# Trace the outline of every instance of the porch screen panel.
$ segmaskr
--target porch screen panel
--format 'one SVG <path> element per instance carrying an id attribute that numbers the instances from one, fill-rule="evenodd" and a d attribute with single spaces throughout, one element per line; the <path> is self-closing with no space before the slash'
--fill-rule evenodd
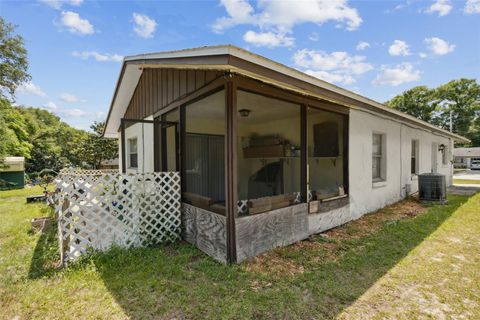
<path id="1" fill-rule="evenodd" d="M 300 158 L 301 136 L 301 106 L 296 104 L 250 92 L 239 90 L 237 94 L 237 134 L 238 138 L 237 149 L 237 166 L 239 211 L 240 215 L 255 214 L 293 205 L 300 202 L 301 164 Z"/>
<path id="2" fill-rule="evenodd" d="M 309 176 L 309 198 L 312 200 L 322 200 L 343 195 L 345 194 L 347 181 L 344 175 L 344 162 L 346 161 L 344 151 L 344 137 L 347 116 L 337 113 L 316 108 L 309 108 L 307 119 L 308 158 Z"/>
<path id="3" fill-rule="evenodd" d="M 190 134 L 186 133 L 186 153 L 190 155 L 185 163 L 186 167 L 186 184 L 191 192 L 207 197 L 221 201 L 225 200 L 224 178 L 225 180 L 224 170 L 219 170 L 224 164 L 224 137 L 211 135 L 197 134 Z"/>
<path id="4" fill-rule="evenodd" d="M 184 185 L 183 196 L 184 201 L 196 206 L 223 214 L 225 213 L 225 161 L 224 156 L 225 150 L 224 146 L 225 140 L 225 91 L 221 90 L 186 106 L 185 111 L 185 134 L 184 177 L 185 181 Z"/>
<path id="5" fill-rule="evenodd" d="M 179 126 L 179 110 L 177 109 L 168 113 L 164 116 L 164 120 L 171 123 L 175 123 L 178 125 L 170 124 L 164 126 L 164 131 L 165 137 L 164 141 L 165 147 L 165 154 L 164 161 L 166 162 L 165 169 L 167 171 L 177 171 L 178 153 L 178 146 L 179 132 L 178 134 Z"/>

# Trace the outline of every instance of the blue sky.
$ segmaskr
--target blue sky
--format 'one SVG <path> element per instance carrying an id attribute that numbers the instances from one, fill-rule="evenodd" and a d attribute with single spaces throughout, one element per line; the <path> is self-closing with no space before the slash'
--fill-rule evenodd
<path id="1" fill-rule="evenodd" d="M 18 26 L 17 32 L 25 38 L 29 56 L 32 81 L 19 89 L 16 98 L 18 104 L 42 107 L 50 110 L 75 127 L 86 129 L 95 120 L 104 120 L 110 103 L 123 56 L 142 53 L 220 44 L 233 44 L 313 75 L 378 101 L 383 102 L 409 88 L 419 85 L 435 86 L 460 77 L 480 79 L 480 0 L 390 1 L 345 1 L 341 0 L 267 1 L 228 0 L 216 1 L 118 1 L 45 0 L 41 1 L 0 1 L 0 15 Z"/>

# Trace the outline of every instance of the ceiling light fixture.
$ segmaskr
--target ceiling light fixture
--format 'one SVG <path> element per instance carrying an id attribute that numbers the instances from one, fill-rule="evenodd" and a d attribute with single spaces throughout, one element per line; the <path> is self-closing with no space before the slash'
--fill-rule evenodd
<path id="1" fill-rule="evenodd" d="M 238 111 L 241 117 L 248 117 L 251 111 L 252 110 L 246 109 L 242 109 L 238 110 Z"/>

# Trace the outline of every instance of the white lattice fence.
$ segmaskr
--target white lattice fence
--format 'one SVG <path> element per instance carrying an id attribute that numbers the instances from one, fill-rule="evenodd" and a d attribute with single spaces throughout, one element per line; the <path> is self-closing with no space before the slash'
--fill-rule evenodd
<path id="1" fill-rule="evenodd" d="M 178 172 L 147 173 L 130 175 L 111 172 L 106 173 L 97 171 L 93 172 L 70 171 L 61 172 L 56 182 L 57 191 L 56 196 L 58 200 L 56 207 L 58 219 L 62 261 L 72 260 L 91 248 L 97 250 L 106 250 L 114 244 L 123 247 L 134 247 L 154 245 L 177 240 L 180 236 L 181 221 L 180 204 L 180 176 Z"/>

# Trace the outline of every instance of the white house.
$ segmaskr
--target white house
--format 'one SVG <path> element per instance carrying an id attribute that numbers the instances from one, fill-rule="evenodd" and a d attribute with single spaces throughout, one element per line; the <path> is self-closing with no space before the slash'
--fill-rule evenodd
<path id="1" fill-rule="evenodd" d="M 472 160 L 476 160 L 480 161 L 480 147 L 472 147 L 470 148 L 455 148 L 454 151 L 454 164 L 456 167 L 463 168 L 470 168 Z"/>
<path id="2" fill-rule="evenodd" d="M 194 49 L 129 56 L 124 60 L 111 105 L 104 134 L 108 137 L 118 137 L 120 141 L 120 167 L 123 172 L 180 171 L 182 179 L 184 238 L 220 261 L 238 262 L 274 247 L 289 244 L 346 222 L 401 199 L 417 191 L 417 174 L 428 172 L 438 172 L 446 175 L 447 185 L 452 183 L 452 153 L 454 141 L 467 142 L 465 138 L 439 128 L 359 95 L 234 46 L 214 46 Z"/>

